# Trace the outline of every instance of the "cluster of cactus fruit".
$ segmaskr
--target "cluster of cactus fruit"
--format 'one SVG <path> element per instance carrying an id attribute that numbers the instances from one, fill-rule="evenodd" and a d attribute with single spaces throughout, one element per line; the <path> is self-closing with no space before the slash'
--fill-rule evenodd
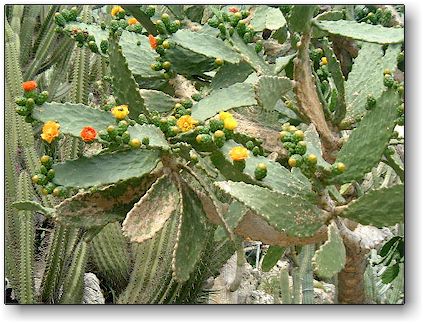
<path id="1" fill-rule="evenodd" d="M 389 27 L 391 23 L 392 19 L 392 11 L 387 8 L 383 8 L 370 5 L 359 5 L 355 7 L 354 14 L 355 20 L 359 22 L 366 22 L 367 24 L 380 25 L 387 27 Z"/>
<path id="2" fill-rule="evenodd" d="M 398 153 L 392 148 L 401 140 L 393 133 L 395 125 L 404 125 L 403 83 L 394 78 L 403 36 L 401 29 L 363 25 L 353 21 L 314 18 L 319 8 L 312 6 L 254 7 L 212 7 L 204 25 L 190 27 L 180 21 L 185 14 L 158 6 L 110 7 L 109 19 L 88 17 L 89 24 L 78 17 L 78 8 L 64 9 L 55 15 L 57 31 L 74 40 L 78 47 L 87 47 L 103 61 L 105 74 L 97 81 L 100 88 L 107 81 L 112 92 L 106 101 L 94 105 L 50 102 L 46 91 L 39 92 L 35 81 L 23 82 L 24 95 L 16 100 L 16 112 L 39 129 L 43 152 L 39 161 L 41 166 L 32 177 L 33 183 L 39 185 L 43 194 L 66 199 L 52 209 L 24 201 L 15 205 L 24 210 L 36 209 L 49 215 L 60 225 L 91 230 L 100 237 L 112 223 L 141 250 L 166 249 L 169 260 L 170 286 L 187 282 L 192 279 L 210 243 L 229 241 L 231 253 L 240 244 L 238 236 L 253 238 L 274 246 L 285 246 L 311 239 L 324 228 L 328 236 L 318 238 L 319 249 L 309 246 L 308 255 L 313 256 L 313 270 L 328 279 L 344 269 L 347 253 L 336 220 L 341 216 L 366 225 L 391 226 L 402 221 L 403 168 Z M 398 176 L 391 187 L 359 194 L 347 203 L 342 196 L 340 187 L 359 182 L 381 162 L 388 164 Z M 314 32 L 363 41 L 363 45 L 346 82 L 340 63 L 327 39 L 319 36 L 320 42 L 308 44 Z M 295 45 L 286 57 L 268 60 L 272 55 L 264 50 L 264 31 L 288 35 Z M 280 122 L 279 144 L 270 149 L 269 141 L 277 141 L 278 132 L 262 123 L 241 118 L 248 106 L 258 111 L 276 113 Z M 61 162 L 57 156 L 58 148 L 69 138 L 76 139 L 92 152 Z M 378 73 L 370 74 L 362 57 L 370 53 L 379 58 L 375 64 Z M 175 88 L 184 78 L 191 85 L 185 94 Z M 372 211 L 365 210 L 370 200 L 380 202 Z M 375 28 L 375 39 L 368 28 Z M 282 148 L 283 154 L 272 158 Z M 390 202 L 387 210 L 382 202 Z M 250 131 L 252 123 L 257 131 Z"/>

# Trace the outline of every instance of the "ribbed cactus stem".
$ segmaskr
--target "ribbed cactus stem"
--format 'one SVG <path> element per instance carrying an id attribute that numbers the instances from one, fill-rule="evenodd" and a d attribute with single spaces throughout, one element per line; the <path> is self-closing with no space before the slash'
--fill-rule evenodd
<path id="1" fill-rule="evenodd" d="M 34 270 L 34 244 L 35 238 L 33 213 L 29 211 L 18 211 L 19 223 L 19 228 L 20 246 L 19 251 L 20 255 L 19 260 L 19 302 L 22 304 L 31 304 L 35 302 L 34 293 L 34 280 L 33 276 Z M 33 195 L 31 194 L 32 188 L 28 173 L 22 172 L 19 177 L 18 184 L 18 200 L 31 199 Z"/>
<path id="2" fill-rule="evenodd" d="M 105 226 L 99 234 L 94 237 L 91 245 L 91 249 L 94 263 L 99 271 L 99 276 L 103 278 L 113 287 L 119 291 L 123 289 L 127 285 L 129 278 L 130 257 L 128 250 L 128 245 L 127 241 L 123 235 L 121 229 L 119 222 L 115 222 Z"/>
<path id="3" fill-rule="evenodd" d="M 84 283 L 84 276 L 85 268 L 87 263 L 89 252 L 89 244 L 91 243 L 86 242 L 82 239 L 78 244 L 74 252 L 73 258 L 70 266 L 65 277 L 63 288 L 63 293 L 60 298 L 60 304 L 78 304 L 82 302 Z"/>
<path id="4" fill-rule="evenodd" d="M 313 279 L 312 258 L 315 251 L 315 247 L 314 243 L 309 245 L 305 245 L 302 249 L 302 255 L 301 268 L 300 275 L 302 279 L 302 304 L 314 304 L 314 292 Z"/>
<path id="5" fill-rule="evenodd" d="M 292 278 L 293 282 L 292 289 L 293 292 L 292 301 L 293 304 L 301 304 L 302 302 L 302 297 L 301 293 L 302 293 L 301 289 L 302 283 L 302 278 L 300 275 L 300 269 L 298 268 L 294 268 L 292 272 Z"/>
<path id="6" fill-rule="evenodd" d="M 280 274 L 279 281 L 280 285 L 281 303 L 284 304 L 291 304 L 292 302 L 292 298 L 290 289 L 289 278 L 289 274 L 288 269 L 284 268 L 280 270 Z"/>

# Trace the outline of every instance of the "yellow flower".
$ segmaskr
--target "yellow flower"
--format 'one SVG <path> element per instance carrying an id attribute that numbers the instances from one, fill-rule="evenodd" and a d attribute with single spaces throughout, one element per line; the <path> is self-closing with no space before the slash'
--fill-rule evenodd
<path id="1" fill-rule="evenodd" d="M 326 57 L 322 57 L 321 60 L 321 65 L 327 65 L 328 63 L 328 61 Z"/>
<path id="2" fill-rule="evenodd" d="M 138 21 L 136 18 L 132 17 L 128 19 L 128 23 L 129 25 L 133 25 L 139 22 Z"/>
<path id="3" fill-rule="evenodd" d="M 195 119 L 194 119 L 189 115 L 182 115 L 177 121 L 177 125 L 179 129 L 183 132 L 186 132 L 192 129 L 196 126 L 197 122 Z"/>
<path id="4" fill-rule="evenodd" d="M 43 125 L 41 137 L 42 139 L 50 144 L 53 141 L 59 136 L 60 132 L 59 130 L 60 126 L 59 124 L 53 121 L 48 121 Z"/>
<path id="5" fill-rule="evenodd" d="M 111 11 L 111 15 L 114 16 L 115 16 L 119 13 L 125 10 L 120 6 L 114 6 Z"/>
<path id="6" fill-rule="evenodd" d="M 249 156 L 249 152 L 245 147 L 241 146 L 236 146 L 232 148 L 229 153 L 230 156 L 233 161 L 241 161 L 247 159 Z"/>
<path id="7" fill-rule="evenodd" d="M 119 105 L 121 106 L 116 106 L 111 109 L 111 112 L 114 117 L 119 120 L 121 120 L 125 118 L 129 113 L 128 106 L 126 105 Z"/>
<path id="8" fill-rule="evenodd" d="M 221 120 L 223 121 L 228 118 L 233 118 L 232 114 L 228 112 L 221 111 L 219 114 L 220 121 Z"/>
<path id="9" fill-rule="evenodd" d="M 232 117 L 224 119 L 224 128 L 228 130 L 233 130 L 238 126 L 238 122 Z"/>

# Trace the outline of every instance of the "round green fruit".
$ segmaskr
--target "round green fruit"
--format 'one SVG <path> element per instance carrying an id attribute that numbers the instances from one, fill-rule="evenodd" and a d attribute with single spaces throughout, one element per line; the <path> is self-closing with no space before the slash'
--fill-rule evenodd
<path id="1" fill-rule="evenodd" d="M 138 149 L 140 148 L 142 143 L 141 142 L 138 138 L 134 138 L 129 141 L 129 146 L 133 149 Z"/>
<path id="2" fill-rule="evenodd" d="M 317 156 L 314 154 L 309 154 L 306 158 L 307 163 L 311 165 L 316 165 L 317 163 Z"/>
<path id="3" fill-rule="evenodd" d="M 51 157 L 47 155 L 43 155 L 40 159 L 41 164 L 47 168 L 48 169 L 50 169 L 53 163 L 53 161 L 52 157 Z"/>
<path id="4" fill-rule="evenodd" d="M 267 167 L 265 163 L 258 163 L 256 166 L 254 174 L 255 174 L 255 178 L 258 180 L 261 180 L 266 177 L 267 173 Z"/>
<path id="5" fill-rule="evenodd" d="M 222 66 L 224 63 L 223 59 L 219 57 L 215 59 L 215 64 L 218 66 Z"/>
<path id="6" fill-rule="evenodd" d="M 254 141 L 248 140 L 250 141 L 246 142 L 246 148 L 250 150 L 254 150 L 253 149 L 255 146 L 253 142 Z"/>
<path id="7" fill-rule="evenodd" d="M 301 156 L 298 154 L 294 154 L 289 158 L 288 163 L 290 167 L 299 167 L 301 165 L 302 161 L 302 156 Z"/>
<path id="8" fill-rule="evenodd" d="M 148 146 L 150 141 L 149 138 L 150 137 L 144 137 L 142 140 L 142 144 L 146 146 Z"/>

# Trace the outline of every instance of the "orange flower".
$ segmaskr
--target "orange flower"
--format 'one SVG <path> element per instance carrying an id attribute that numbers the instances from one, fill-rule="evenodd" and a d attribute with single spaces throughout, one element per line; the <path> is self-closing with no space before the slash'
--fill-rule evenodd
<path id="1" fill-rule="evenodd" d="M 96 137 L 97 133 L 95 129 L 89 126 L 85 126 L 81 131 L 80 135 L 83 140 L 83 141 L 88 143 L 94 141 L 94 140 Z"/>
<path id="2" fill-rule="evenodd" d="M 114 6 L 111 11 L 111 15 L 114 16 L 115 16 L 119 13 L 124 11 L 124 9 L 120 6 Z"/>
<path id="3" fill-rule="evenodd" d="M 27 81 L 22 83 L 22 88 L 23 88 L 25 92 L 29 92 L 35 90 L 37 87 L 37 82 L 33 80 L 29 81 Z"/>
<path id="4" fill-rule="evenodd" d="M 59 136 L 60 132 L 59 130 L 60 126 L 59 124 L 53 121 L 48 121 L 43 125 L 41 137 L 42 139 L 50 144 L 53 141 Z"/>
<path id="5" fill-rule="evenodd" d="M 136 18 L 132 17 L 128 19 L 128 23 L 129 25 L 133 25 L 139 22 L 138 21 Z"/>
<path id="6" fill-rule="evenodd" d="M 235 7 L 231 7 L 227 10 L 229 10 L 229 12 L 235 13 L 239 11 L 239 9 Z"/>
<path id="7" fill-rule="evenodd" d="M 156 49 L 157 47 L 157 42 L 156 38 L 152 35 L 151 34 L 148 36 L 150 45 L 152 49 Z"/>

